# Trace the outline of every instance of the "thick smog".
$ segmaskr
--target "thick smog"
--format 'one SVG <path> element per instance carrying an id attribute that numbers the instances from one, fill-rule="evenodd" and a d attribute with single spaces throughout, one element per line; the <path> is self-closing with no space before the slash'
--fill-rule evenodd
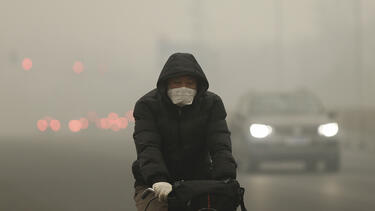
<path id="1" fill-rule="evenodd" d="M 71 211 L 168 210 L 173 210 L 172 197 L 179 198 L 179 190 L 193 180 L 218 181 L 228 184 L 236 180 L 244 188 L 243 205 L 240 197 L 235 199 L 221 195 L 218 186 L 212 191 L 206 191 L 203 200 L 181 194 L 187 210 L 230 210 L 217 201 L 229 200 L 239 210 L 284 211 L 314 210 L 329 211 L 375 210 L 375 133 L 373 129 L 375 122 L 375 60 L 375 3 L 369 0 L 328 1 L 324 0 L 245 0 L 119 1 L 71 1 L 16 1 L 4 0 L 0 9 L 0 94 L 1 98 L 0 117 L 0 211 Z M 205 188 L 206 183 L 194 188 L 198 192 Z"/>

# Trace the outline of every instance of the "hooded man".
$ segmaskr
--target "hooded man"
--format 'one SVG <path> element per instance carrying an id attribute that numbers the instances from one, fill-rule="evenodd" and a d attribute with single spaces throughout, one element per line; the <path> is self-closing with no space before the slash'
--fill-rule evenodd
<path id="1" fill-rule="evenodd" d="M 231 145 L 230 132 L 227 128 L 225 107 L 220 97 L 213 92 L 207 91 L 209 83 L 202 69 L 192 54 L 184 53 L 175 53 L 169 57 L 161 72 L 155 88 L 142 97 L 136 102 L 133 114 L 135 119 L 135 127 L 133 135 L 137 153 L 137 160 L 133 161 L 132 169 L 135 180 L 135 191 L 134 198 L 138 210 L 143 211 L 147 205 L 147 210 L 168 210 L 166 200 L 167 196 L 171 192 L 173 182 L 181 180 L 199 180 L 236 178 L 236 163 L 231 152 Z M 153 188 L 158 199 L 150 203 L 153 193 L 144 199 L 141 198 L 141 193 L 148 187 Z"/>

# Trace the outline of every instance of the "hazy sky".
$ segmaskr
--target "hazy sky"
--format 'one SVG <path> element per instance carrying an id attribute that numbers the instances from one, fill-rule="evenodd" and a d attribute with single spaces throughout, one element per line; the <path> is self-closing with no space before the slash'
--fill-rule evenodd
<path id="1" fill-rule="evenodd" d="M 35 130 L 35 122 L 47 114 L 62 119 L 77 118 L 92 110 L 103 116 L 112 111 L 122 113 L 132 108 L 137 99 L 155 86 L 157 78 L 164 63 L 170 54 L 177 51 L 194 53 L 203 68 L 211 84 L 210 89 L 222 96 L 228 110 L 234 109 L 238 97 L 249 90 L 279 90 L 303 87 L 316 93 L 329 108 L 349 108 L 361 106 L 374 107 L 375 74 L 374 70 L 375 36 L 375 2 L 370 0 L 250 0 L 220 1 L 216 0 L 162 1 L 101 1 L 83 0 L 49 1 L 45 0 L 25 1 L 15 1 L 3 0 L 0 9 L 0 81 L 1 111 L 0 133 Z M 23 58 L 32 58 L 32 67 L 28 72 L 22 69 Z M 84 65 L 83 73 L 74 74 L 73 65 L 78 61 Z"/>

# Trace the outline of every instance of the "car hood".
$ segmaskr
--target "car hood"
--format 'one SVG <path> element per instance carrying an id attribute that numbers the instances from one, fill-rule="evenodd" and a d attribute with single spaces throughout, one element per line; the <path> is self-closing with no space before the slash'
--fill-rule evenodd
<path id="1" fill-rule="evenodd" d="M 251 124 L 255 123 L 271 125 L 278 125 L 285 126 L 289 125 L 291 126 L 295 125 L 306 126 L 310 126 L 308 125 L 314 126 L 336 121 L 329 118 L 325 115 L 319 114 L 315 114 L 313 115 L 280 115 L 254 116 L 248 119 L 248 122 Z"/>

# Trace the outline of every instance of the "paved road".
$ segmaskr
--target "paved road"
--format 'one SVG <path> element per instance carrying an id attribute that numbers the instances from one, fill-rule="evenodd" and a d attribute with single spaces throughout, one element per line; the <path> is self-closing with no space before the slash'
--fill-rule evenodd
<path id="1" fill-rule="evenodd" d="M 73 135 L 69 137 L 63 137 L 48 135 L 29 138 L 21 137 L 0 137 L 0 210 L 13 211 L 115 211 L 134 210 L 134 205 L 132 200 L 133 188 L 132 190 L 133 180 L 129 171 L 131 163 L 135 156 L 131 135 L 127 131 L 116 135 L 112 133 L 104 133 L 91 136 L 87 134 Z M 239 180 L 246 189 L 246 204 L 249 210 L 269 211 L 306 211 L 310 210 L 329 211 L 340 211 L 375 210 L 375 157 L 368 154 L 344 152 L 343 157 L 343 170 L 338 174 L 329 174 L 321 172 L 313 174 L 307 174 L 300 168 L 299 164 L 287 164 L 280 167 L 273 165 L 266 165 L 261 172 L 254 174 L 239 174 Z"/>
<path id="2" fill-rule="evenodd" d="M 279 167 L 272 165 L 265 166 L 260 173 L 253 174 L 242 174 L 238 177 L 241 182 L 247 189 L 246 198 L 246 204 L 249 210 L 276 211 L 350 211 L 359 210 L 368 211 L 375 210 L 375 156 L 364 154 L 349 152 L 343 152 L 343 168 L 341 172 L 337 174 L 325 173 L 321 171 L 314 174 L 308 174 L 303 171 L 303 166 L 296 164 L 294 165 L 290 164 Z"/>

